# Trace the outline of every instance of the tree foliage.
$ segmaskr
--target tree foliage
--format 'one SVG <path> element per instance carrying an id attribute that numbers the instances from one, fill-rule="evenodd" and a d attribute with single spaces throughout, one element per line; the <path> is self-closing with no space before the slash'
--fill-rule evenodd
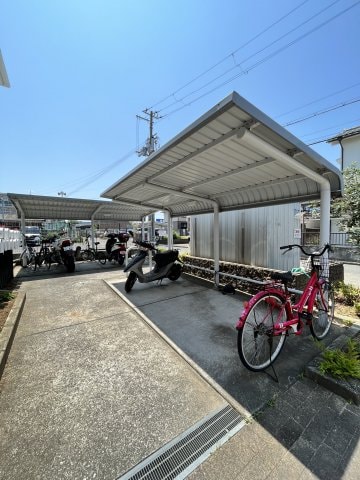
<path id="1" fill-rule="evenodd" d="M 341 228 L 349 233 L 349 241 L 356 245 L 360 245 L 360 169 L 356 165 L 352 165 L 343 171 L 344 180 L 344 193 L 343 197 L 335 200 L 332 205 L 332 214 L 340 219 L 339 221 Z"/>

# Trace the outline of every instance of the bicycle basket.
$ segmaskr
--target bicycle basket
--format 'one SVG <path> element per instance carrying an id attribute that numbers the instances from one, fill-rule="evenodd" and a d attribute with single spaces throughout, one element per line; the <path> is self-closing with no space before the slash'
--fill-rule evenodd
<path id="1" fill-rule="evenodd" d="M 316 269 L 318 269 L 319 275 L 319 277 L 328 279 L 329 277 L 329 261 L 328 257 L 320 256 L 322 257 L 314 257 L 313 260 L 313 264 Z M 311 274 L 312 272 L 311 257 L 309 257 L 305 262 L 303 266 L 304 269 L 306 273 Z"/>

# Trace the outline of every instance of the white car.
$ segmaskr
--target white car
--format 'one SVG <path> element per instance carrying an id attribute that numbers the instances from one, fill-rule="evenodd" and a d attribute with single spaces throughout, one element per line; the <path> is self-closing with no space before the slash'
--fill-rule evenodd
<path id="1" fill-rule="evenodd" d="M 27 226 L 29 227 L 25 227 L 25 236 L 27 245 L 34 246 L 40 246 L 41 244 L 41 235 L 40 228 L 36 226 Z"/>

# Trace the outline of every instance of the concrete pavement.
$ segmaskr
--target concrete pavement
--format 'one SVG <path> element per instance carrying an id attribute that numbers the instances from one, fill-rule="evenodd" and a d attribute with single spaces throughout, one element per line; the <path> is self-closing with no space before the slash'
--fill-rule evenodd
<path id="1" fill-rule="evenodd" d="M 280 383 L 265 374 L 252 374 L 243 368 L 237 356 L 235 324 L 241 308 L 241 298 L 228 296 L 185 279 L 174 282 L 164 281 L 162 286 L 135 284 L 132 293 L 125 297 L 123 287 L 125 277 L 121 269 L 97 266 L 97 270 L 63 274 L 59 271 L 49 276 L 36 275 L 24 278 L 21 290 L 26 291 L 27 299 L 15 339 L 0 386 L 0 477 L 6 479 L 31 478 L 86 478 L 115 479 L 161 447 L 213 413 L 229 404 L 247 421 L 245 425 L 190 474 L 193 479 L 330 478 L 351 480 L 359 470 L 359 409 L 302 377 L 304 364 L 318 353 L 309 337 L 290 338 L 275 367 Z M 334 336 L 345 327 L 334 326 Z"/>

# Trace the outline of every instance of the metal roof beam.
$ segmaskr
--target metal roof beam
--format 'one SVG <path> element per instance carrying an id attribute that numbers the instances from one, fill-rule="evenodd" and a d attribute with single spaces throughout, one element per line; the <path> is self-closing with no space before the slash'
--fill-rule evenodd
<path id="1" fill-rule="evenodd" d="M 242 126 L 232 130 L 218 138 L 212 141 L 190 154 L 178 161 L 174 164 L 170 165 L 159 172 L 149 176 L 147 180 L 150 181 L 158 177 L 158 176 L 168 172 L 180 166 L 184 163 L 190 160 L 194 157 L 201 154 L 210 149 L 226 141 L 236 135 L 241 131 L 243 127 Z"/>
<path id="2" fill-rule="evenodd" d="M 146 202 L 151 202 L 151 201 L 159 199 L 165 197 L 169 195 L 169 193 L 165 192 L 161 193 L 158 193 L 155 197 L 155 195 L 150 197 L 146 199 Z"/>
<path id="3" fill-rule="evenodd" d="M 207 144 L 202 147 L 194 152 L 179 160 L 175 163 L 148 177 L 147 180 L 149 182 L 154 179 L 161 175 L 181 166 L 184 163 L 190 160 L 196 156 L 203 153 L 208 150 L 219 144 L 224 142 L 230 138 L 236 135 L 240 132 L 243 127 L 241 126 L 227 133 Z M 118 198 L 130 191 L 140 186 L 144 182 L 140 182 L 135 185 L 126 189 L 119 195 L 114 198 Z M 176 146 L 179 147 L 179 145 Z"/>
<path id="4" fill-rule="evenodd" d="M 261 188 L 269 186 L 277 185 L 291 181 L 300 180 L 298 179 L 307 178 L 303 175 L 297 175 L 297 174 L 292 176 L 283 178 L 283 179 L 270 180 L 266 182 L 256 184 L 249 186 L 236 188 L 236 189 L 226 191 L 226 192 L 216 194 L 215 197 L 218 198 L 225 196 L 229 194 L 236 194 L 237 192 L 241 192 L 250 191 L 257 188 Z"/>
<path id="5" fill-rule="evenodd" d="M 169 207 L 165 207 L 164 205 L 149 204 L 146 202 L 136 201 L 134 200 L 124 199 L 120 196 L 121 200 L 115 200 L 117 199 L 111 200 L 115 203 L 119 203 L 121 204 L 126 203 L 130 205 L 134 205 L 147 207 L 151 209 L 149 212 L 144 214 L 144 216 L 149 215 L 155 211 L 160 210 L 169 210 Z"/>
<path id="6" fill-rule="evenodd" d="M 273 163 L 275 160 L 271 158 L 266 158 L 264 159 L 259 161 L 253 164 L 251 164 L 241 167 L 238 168 L 217 176 L 202 181 L 196 182 L 193 183 L 186 186 L 185 191 L 191 188 L 195 188 L 199 186 L 231 176 L 235 174 L 242 173 L 249 170 L 254 169 L 258 167 L 268 165 L 269 163 Z"/>
<path id="7" fill-rule="evenodd" d="M 185 192 L 182 190 L 174 189 L 155 184 L 148 181 L 147 181 L 143 184 L 146 185 L 150 185 L 165 193 L 173 194 L 183 196 L 190 199 L 194 200 L 203 201 L 207 201 L 213 204 L 214 205 L 218 206 L 218 201 L 214 200 L 208 196 L 202 196 L 189 193 Z"/>

